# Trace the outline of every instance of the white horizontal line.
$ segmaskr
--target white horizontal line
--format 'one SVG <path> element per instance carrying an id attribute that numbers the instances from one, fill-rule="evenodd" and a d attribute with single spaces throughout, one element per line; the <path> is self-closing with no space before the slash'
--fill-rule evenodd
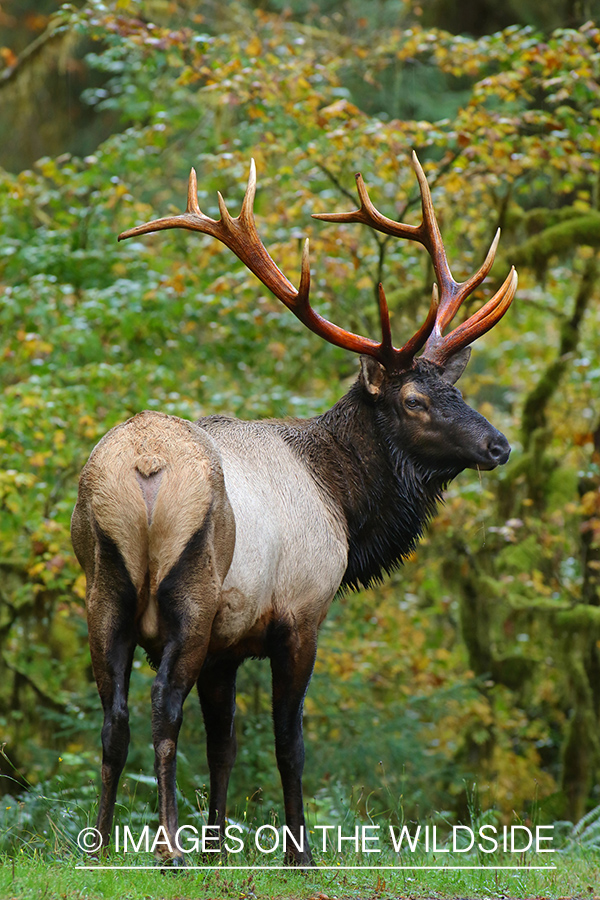
<path id="1" fill-rule="evenodd" d="M 342 870 L 396 871 L 405 870 L 431 870 L 448 871 L 471 870 L 502 871 L 517 871 L 554 870 L 558 867 L 554 865 L 538 866 L 490 866 L 486 865 L 474 866 L 413 866 L 407 865 L 391 866 L 352 866 L 330 865 L 307 866 L 273 865 L 269 866 L 231 865 L 214 866 L 202 865 L 187 865 L 180 868 L 182 872 L 193 870 L 202 870 L 219 871 L 252 870 L 258 872 L 263 871 L 282 870 L 293 872 L 295 868 L 312 871 L 327 870 L 337 871 Z M 74 868 L 81 870 L 108 870 L 112 871 L 123 870 L 151 870 L 158 871 L 165 869 L 172 871 L 178 871 L 177 867 L 154 865 L 111 866 L 97 865 L 78 865 Z"/>

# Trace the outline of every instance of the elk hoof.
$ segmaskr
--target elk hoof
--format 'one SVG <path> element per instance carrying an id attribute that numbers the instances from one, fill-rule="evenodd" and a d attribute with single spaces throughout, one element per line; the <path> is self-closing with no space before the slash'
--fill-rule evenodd
<path id="1" fill-rule="evenodd" d="M 287 853 L 284 858 L 284 865 L 300 869 L 311 869 L 316 867 L 311 855 L 310 852 L 305 852 L 297 855 L 291 853 Z"/>
<path id="2" fill-rule="evenodd" d="M 178 855 L 168 858 L 160 858 L 156 860 L 157 866 L 160 866 L 162 874 L 173 874 L 186 868 L 186 862 L 183 855 Z"/>

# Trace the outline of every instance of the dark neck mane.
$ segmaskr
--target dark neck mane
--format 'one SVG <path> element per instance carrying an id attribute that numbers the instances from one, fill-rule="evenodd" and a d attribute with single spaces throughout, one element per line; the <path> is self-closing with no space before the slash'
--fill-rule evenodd
<path id="1" fill-rule="evenodd" d="M 347 394 L 323 415 L 309 420 L 282 422 L 282 436 L 290 443 L 324 490 L 328 492 L 343 512 L 347 522 L 349 550 L 347 567 L 341 587 L 356 589 L 382 580 L 384 574 L 396 569 L 416 546 L 435 511 L 445 485 L 457 474 L 456 470 L 433 470 L 421 467 L 389 439 L 385 424 L 376 404 L 369 400 L 360 384 L 356 383 Z"/>

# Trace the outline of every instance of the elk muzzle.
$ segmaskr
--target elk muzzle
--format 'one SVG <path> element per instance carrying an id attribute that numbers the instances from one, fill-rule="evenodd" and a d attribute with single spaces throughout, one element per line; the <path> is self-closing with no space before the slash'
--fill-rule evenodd
<path id="1" fill-rule="evenodd" d="M 488 423 L 489 427 L 479 446 L 475 448 L 474 459 L 469 465 L 469 468 L 484 470 L 491 470 L 500 465 L 504 465 L 508 460 L 510 455 L 511 449 L 509 442 L 503 434 Z"/>

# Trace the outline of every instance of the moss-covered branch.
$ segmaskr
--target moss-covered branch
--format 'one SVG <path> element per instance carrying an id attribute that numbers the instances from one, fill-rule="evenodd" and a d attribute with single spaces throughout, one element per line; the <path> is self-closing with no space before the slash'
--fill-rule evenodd
<path id="1" fill-rule="evenodd" d="M 579 215 L 548 227 L 519 245 L 510 249 L 511 262 L 516 265 L 528 266 L 537 270 L 543 267 L 552 256 L 565 254 L 580 246 L 600 247 L 600 213 L 592 211 L 583 215 Z"/>
<path id="2" fill-rule="evenodd" d="M 27 46 L 20 54 L 16 62 L 0 72 L 0 90 L 4 89 L 15 84 L 21 79 L 24 83 L 22 88 L 24 92 L 30 85 L 31 69 L 35 69 L 35 76 L 40 75 L 39 66 L 42 73 L 57 60 L 64 60 L 73 49 L 75 44 L 80 40 L 79 35 L 69 25 L 70 11 L 66 8 L 53 16 L 46 30 Z"/>
<path id="3" fill-rule="evenodd" d="M 581 210 L 569 205 L 553 209 L 546 207 L 536 207 L 526 211 L 516 204 L 511 204 L 504 218 L 504 227 L 514 230 L 517 226 L 525 231 L 527 235 L 533 236 L 542 231 L 574 218 L 580 218 L 582 214 Z"/>
<path id="4" fill-rule="evenodd" d="M 598 274 L 597 259 L 595 255 L 587 260 L 576 297 L 572 315 L 564 321 L 561 328 L 559 345 L 556 357 L 550 364 L 532 391 L 528 394 L 523 408 L 522 431 L 522 443 L 525 451 L 530 451 L 534 434 L 538 429 L 546 427 L 548 403 L 558 388 L 561 379 L 569 363 L 569 357 L 576 349 L 579 343 L 581 322 L 594 291 Z M 598 222 L 600 230 L 600 215 L 597 215 Z"/>

